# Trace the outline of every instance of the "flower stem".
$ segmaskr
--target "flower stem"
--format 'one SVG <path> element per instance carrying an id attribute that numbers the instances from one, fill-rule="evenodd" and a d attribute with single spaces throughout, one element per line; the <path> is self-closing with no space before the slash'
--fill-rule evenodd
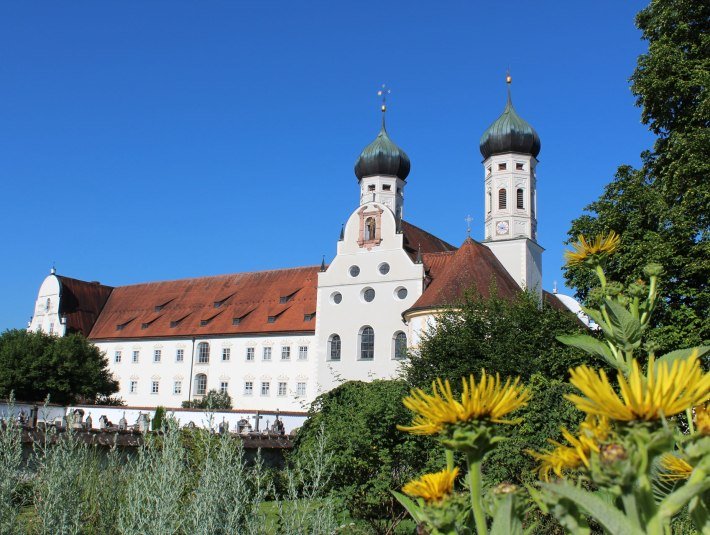
<path id="1" fill-rule="evenodd" d="M 470 488 L 471 502 L 475 524 L 477 535 L 483 535 L 487 533 L 487 524 L 482 504 L 481 487 L 481 460 L 476 456 L 471 454 L 467 454 L 467 458 L 469 481 Z"/>
<path id="2" fill-rule="evenodd" d="M 689 431 L 691 435 L 695 433 L 695 431 L 693 421 L 692 408 L 687 408 L 685 412 L 688 424 Z"/>

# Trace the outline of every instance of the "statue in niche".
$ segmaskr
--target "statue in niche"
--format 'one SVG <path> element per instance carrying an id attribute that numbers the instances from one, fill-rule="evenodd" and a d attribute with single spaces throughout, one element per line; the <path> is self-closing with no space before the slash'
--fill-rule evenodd
<path id="1" fill-rule="evenodd" d="M 368 217 L 365 222 L 365 234 L 364 239 L 367 241 L 374 240 L 376 237 L 376 223 L 374 217 Z"/>

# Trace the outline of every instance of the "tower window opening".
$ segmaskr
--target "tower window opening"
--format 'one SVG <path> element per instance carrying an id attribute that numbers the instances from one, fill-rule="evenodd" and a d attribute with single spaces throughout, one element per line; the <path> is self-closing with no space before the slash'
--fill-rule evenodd
<path id="1" fill-rule="evenodd" d="M 520 209 L 524 209 L 524 191 L 522 188 L 518 188 L 517 191 L 517 208 Z"/>
<path id="2" fill-rule="evenodd" d="M 488 166 L 486 172 L 487 175 L 490 175 L 492 173 L 492 169 L 491 166 Z"/>
<path id="3" fill-rule="evenodd" d="M 487 212 L 490 213 L 492 208 L 492 194 L 490 190 L 487 193 Z"/>
<path id="4" fill-rule="evenodd" d="M 376 187 L 374 184 L 370 184 L 369 186 L 368 184 L 368 191 L 372 191 L 371 192 L 375 191 Z"/>
<path id="5" fill-rule="evenodd" d="M 499 163 L 498 166 L 498 170 L 501 171 L 506 170 L 507 168 L 507 164 L 505 163 Z"/>
<path id="6" fill-rule="evenodd" d="M 390 185 L 387 184 L 382 186 L 383 191 L 391 191 L 391 185 Z"/>
<path id="7" fill-rule="evenodd" d="M 520 171 L 524 170 L 524 164 L 522 163 L 516 163 L 516 170 L 520 170 Z"/>
<path id="8" fill-rule="evenodd" d="M 507 207 L 507 193 L 505 188 L 501 188 L 499 191 L 499 209 L 506 209 Z"/>

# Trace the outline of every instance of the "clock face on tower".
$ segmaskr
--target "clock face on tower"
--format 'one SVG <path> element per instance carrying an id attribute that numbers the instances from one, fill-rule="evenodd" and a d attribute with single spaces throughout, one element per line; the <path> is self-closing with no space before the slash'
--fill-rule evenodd
<path id="1" fill-rule="evenodd" d="M 503 235 L 508 233 L 509 227 L 508 223 L 506 221 L 502 221 L 497 223 L 496 228 L 496 233 L 499 235 Z"/>

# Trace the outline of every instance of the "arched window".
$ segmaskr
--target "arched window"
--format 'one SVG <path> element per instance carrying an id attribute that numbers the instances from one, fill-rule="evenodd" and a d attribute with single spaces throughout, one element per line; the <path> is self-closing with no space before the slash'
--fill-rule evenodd
<path id="1" fill-rule="evenodd" d="M 501 188 L 499 191 L 499 209 L 506 209 L 507 207 L 507 193 L 505 188 Z"/>
<path id="2" fill-rule="evenodd" d="M 328 360 L 339 361 L 341 358 L 341 339 L 339 335 L 334 334 L 329 337 L 328 343 Z"/>
<path id="3" fill-rule="evenodd" d="M 195 395 L 201 396 L 206 395 L 207 389 L 207 376 L 204 374 L 197 374 L 195 377 Z"/>
<path id="4" fill-rule="evenodd" d="M 395 333 L 393 340 L 393 358 L 398 359 L 402 359 L 406 358 L 407 345 L 407 341 L 406 334 L 402 331 Z"/>
<path id="5" fill-rule="evenodd" d="M 205 342 L 200 342 L 198 345 L 198 363 L 209 363 L 210 353 L 210 348 L 209 343 Z"/>
<path id="6" fill-rule="evenodd" d="M 492 194 L 490 190 L 487 193 L 487 212 L 490 213 L 492 209 Z"/>
<path id="7" fill-rule="evenodd" d="M 518 188 L 517 191 L 517 208 L 520 209 L 524 209 L 524 191 L 522 188 Z"/>
<path id="8" fill-rule="evenodd" d="M 374 332 L 373 328 L 369 326 L 365 326 L 360 330 L 359 339 L 359 354 L 361 360 L 374 360 Z"/>

